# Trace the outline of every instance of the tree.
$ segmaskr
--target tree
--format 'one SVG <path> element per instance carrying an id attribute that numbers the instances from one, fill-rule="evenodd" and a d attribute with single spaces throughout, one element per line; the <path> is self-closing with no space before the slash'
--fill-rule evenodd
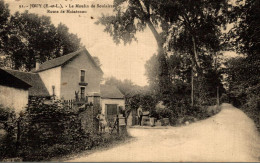
<path id="1" fill-rule="evenodd" d="M 155 105 L 157 101 L 157 100 L 146 87 L 141 87 L 136 85 L 130 80 L 126 79 L 122 81 L 123 80 L 116 79 L 115 77 L 105 78 L 105 84 L 110 85 L 116 86 L 121 92 L 124 96 L 126 101 L 125 100 L 126 105 L 130 106 L 130 109 L 137 109 L 141 103 L 143 105 L 145 110 L 151 110 Z"/>
<path id="2" fill-rule="evenodd" d="M 123 94 L 127 97 L 129 97 L 136 93 L 141 92 L 142 88 L 139 86 L 135 85 L 132 81 L 127 79 L 123 80 L 123 81 L 118 79 L 114 77 L 110 77 L 105 79 L 105 84 L 109 85 L 113 85 L 117 87 L 121 92 Z"/>
<path id="3" fill-rule="evenodd" d="M 40 16 L 26 11 L 22 13 L 17 12 L 10 17 L 10 21 L 7 22 L 8 33 L 8 38 L 5 45 L 4 50 L 6 57 L 10 58 L 13 64 L 12 68 L 21 70 L 30 71 L 35 67 L 36 61 L 41 63 L 47 60 L 55 58 L 69 53 L 75 51 L 79 49 L 81 45 L 80 40 L 77 36 L 68 32 L 68 29 L 65 25 L 59 24 L 57 28 L 53 25 L 49 17 L 45 16 Z"/>
<path id="4" fill-rule="evenodd" d="M 150 89 L 154 95 L 159 95 L 159 65 L 158 57 L 155 53 L 145 64 L 145 74 L 147 78 L 149 85 Z"/>
<path id="5" fill-rule="evenodd" d="M 9 25 L 9 38 L 8 43 L 6 46 L 5 52 L 10 55 L 14 63 L 14 69 L 18 69 L 20 68 L 24 69 L 28 71 L 35 67 L 36 61 L 40 62 L 44 62 L 48 59 L 52 58 L 52 51 L 55 47 L 54 41 L 54 37 L 56 33 L 55 30 L 55 26 L 51 22 L 49 17 L 43 16 L 39 16 L 35 14 L 32 14 L 27 11 L 23 13 L 16 12 L 13 16 L 12 14 Z"/>
<path id="6" fill-rule="evenodd" d="M 259 56 L 260 50 L 259 45 L 260 39 L 260 35 L 259 24 L 260 20 L 259 16 L 260 12 L 260 7 L 259 9 L 260 2 L 257 0 L 244 0 L 246 1 L 236 0 L 236 7 L 234 7 L 230 16 L 230 21 L 234 24 L 233 28 L 229 31 L 228 36 L 231 49 L 236 50 L 241 56 L 239 57 L 228 59 L 225 63 L 226 68 L 224 69 L 227 77 L 225 79 L 226 84 L 228 89 L 227 90 L 230 100 L 236 106 L 242 109 L 248 116 L 254 120 L 259 130 L 260 128 L 260 123 L 259 119 L 260 111 L 260 100 L 259 96 L 260 92 L 260 54 Z"/>
<path id="7" fill-rule="evenodd" d="M 241 1 L 237 0 L 238 5 L 234 9 L 232 17 L 232 21 L 234 22 L 234 27 L 230 31 L 228 36 L 229 36 L 231 46 L 239 53 L 245 56 L 237 58 L 228 60 L 226 63 L 227 82 L 229 87 L 229 93 L 241 101 L 240 104 L 245 104 L 246 100 L 245 96 L 255 95 L 260 92 L 260 75 L 260 47 L 259 49 L 260 36 L 259 23 L 260 19 L 258 15 L 260 14 L 260 7 L 259 9 L 260 2 L 256 0 L 247 0 L 241 3 Z"/>
<path id="8" fill-rule="evenodd" d="M 10 16 L 10 12 L 7 4 L 2 0 L 0 0 L 0 54 L 1 54 L 3 50 L 5 45 L 4 44 L 7 40 L 8 39 L 7 32 L 7 23 Z"/>
<path id="9" fill-rule="evenodd" d="M 232 19 L 234 23 L 235 21 L 234 27 L 230 30 L 229 35 L 230 33 L 229 37 L 233 39 L 231 42 L 233 46 L 239 53 L 246 55 L 250 57 L 259 57 L 260 49 L 259 45 L 260 39 L 260 35 L 259 24 L 260 20 L 259 16 L 260 12 L 260 7 L 259 9 L 260 2 L 257 0 L 247 0 L 243 3 L 241 4 L 240 0 L 237 0 L 238 6 L 234 9 L 234 13 Z"/>
<path id="10" fill-rule="evenodd" d="M 111 35 L 116 43 L 120 43 L 120 39 L 124 41 L 124 43 L 129 43 L 133 40 L 136 40 L 135 35 L 137 31 L 142 31 L 147 26 L 150 28 L 157 42 L 158 49 L 159 69 L 159 84 L 160 92 L 164 98 L 168 99 L 171 98 L 166 96 L 170 94 L 171 84 L 169 73 L 169 65 L 168 65 L 166 52 L 162 45 L 168 41 L 176 43 L 174 38 L 179 39 L 180 37 L 185 44 L 184 47 L 188 47 L 190 48 L 180 52 L 189 54 L 192 62 L 192 67 L 196 66 L 199 71 L 200 61 L 199 55 L 203 54 L 206 48 L 212 47 L 216 52 L 219 44 L 219 32 L 220 26 L 226 23 L 226 16 L 228 5 L 227 0 L 216 1 L 208 0 L 202 0 L 196 1 L 190 0 L 186 1 L 178 0 L 132 0 L 128 1 L 124 0 L 114 1 L 115 9 L 115 15 L 111 16 L 105 16 L 101 17 L 98 23 L 100 23 L 106 26 L 105 31 Z M 179 47 L 175 44 L 171 44 L 170 49 L 174 50 Z M 161 27 L 162 33 L 158 32 L 157 27 Z M 179 46 L 183 46 L 183 45 L 178 40 Z"/>
<path id="11" fill-rule="evenodd" d="M 236 9 L 235 11 L 236 19 L 233 21 L 236 21 L 234 26 L 229 33 L 229 36 L 231 40 L 231 44 L 238 53 L 242 54 L 247 58 L 243 59 L 243 64 L 246 69 L 246 79 L 247 83 L 251 86 L 256 85 L 260 82 L 260 76 L 259 78 L 260 70 L 260 48 L 259 44 L 260 40 L 260 30 L 259 25 L 260 19 L 258 15 L 260 14 L 260 7 L 259 9 L 260 2 L 257 0 L 246 0 L 244 4 L 240 4 Z"/>
<path id="12" fill-rule="evenodd" d="M 57 28 L 56 30 L 57 36 L 55 38 L 55 44 L 57 48 L 56 49 L 55 53 L 56 57 L 63 56 L 61 55 L 67 54 L 73 52 L 77 50 L 82 46 L 80 42 L 80 40 L 77 35 L 70 33 L 69 32 L 69 28 L 65 25 L 61 23 L 60 23 Z"/>
<path id="13" fill-rule="evenodd" d="M 102 65 L 99 58 L 97 56 L 93 56 L 93 60 L 94 60 L 97 66 L 101 68 Z"/>
<path id="14" fill-rule="evenodd" d="M 156 8 L 154 7 L 157 5 L 156 1 L 138 0 L 129 0 L 131 1 L 123 0 L 114 0 L 114 7 L 115 15 L 111 16 L 102 16 L 97 23 L 98 24 L 100 23 L 106 26 L 105 31 L 106 32 L 110 33 L 114 40 L 118 44 L 122 39 L 125 44 L 129 43 L 133 40 L 137 40 L 135 36 L 137 31 L 143 31 L 146 25 L 150 28 L 156 40 L 158 48 L 159 70 L 160 68 L 159 75 L 159 83 L 160 93 L 163 96 L 161 97 L 168 96 L 169 92 L 168 86 L 170 85 L 169 77 L 168 72 L 168 67 L 166 59 L 166 54 L 163 49 L 163 44 L 164 42 L 162 37 L 157 30 L 156 27 L 162 19 L 159 14 L 155 12 Z"/>
<path id="15" fill-rule="evenodd" d="M 206 55 L 212 56 L 218 54 L 217 52 L 222 49 L 221 42 L 221 27 L 224 27 L 227 22 L 228 18 L 228 8 L 232 7 L 230 6 L 226 0 L 217 1 L 205 0 L 199 1 L 187 1 L 182 3 L 179 1 L 172 2 L 173 7 L 174 5 L 175 10 L 170 10 L 170 9 L 162 11 L 164 14 L 166 19 L 174 25 L 169 26 L 166 34 L 167 46 L 168 50 L 172 53 L 180 53 L 188 59 L 190 60 L 191 72 L 191 105 L 194 106 L 194 77 L 196 76 L 200 77 L 203 76 L 203 69 L 201 66 L 203 59 L 202 58 Z"/>

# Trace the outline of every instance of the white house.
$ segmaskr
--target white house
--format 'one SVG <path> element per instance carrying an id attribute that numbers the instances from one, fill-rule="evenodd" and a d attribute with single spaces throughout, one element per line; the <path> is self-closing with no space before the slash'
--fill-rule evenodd
<path id="1" fill-rule="evenodd" d="M 45 62 L 41 64 L 36 66 L 35 72 L 39 74 L 47 89 L 50 95 L 55 95 L 57 98 L 66 100 L 75 99 L 75 91 L 81 99 L 87 96 L 93 95 L 95 93 L 100 93 L 100 84 L 103 74 L 102 70 L 96 64 L 92 57 L 86 49 L 81 49 L 81 50 L 59 57 Z"/>
<path id="2" fill-rule="evenodd" d="M 100 85 L 101 80 L 103 75 L 103 72 L 99 66 L 95 62 L 89 53 L 85 48 L 78 51 L 53 59 L 45 62 L 41 64 L 36 64 L 36 69 L 32 72 L 27 73 L 13 70 L 2 70 L 7 73 L 8 73 L 32 86 L 27 91 L 28 93 L 27 98 L 28 100 L 28 96 L 38 96 L 47 97 L 54 96 L 58 99 L 68 100 L 75 99 L 75 95 L 82 99 L 88 98 L 88 100 L 93 102 L 96 100 L 98 100 L 102 108 L 102 112 L 108 115 L 112 115 L 121 105 L 124 109 L 125 102 L 124 97 L 120 91 L 116 87 L 110 86 Z M 15 100 L 20 99 L 9 97 Z M 17 93 L 17 96 L 22 96 Z M 3 85 L 3 87 L 7 87 Z M 11 81 L 8 82 L 12 83 Z"/>
<path id="3" fill-rule="evenodd" d="M 31 86 L 31 85 L 24 81 L 16 77 L 2 69 L 0 69 L 0 77 L 1 75 L 0 82 L 0 103 L 3 107 L 7 107 L 13 109 L 14 109 L 15 112 L 18 113 L 24 109 L 27 105 L 28 103 L 29 89 Z"/>

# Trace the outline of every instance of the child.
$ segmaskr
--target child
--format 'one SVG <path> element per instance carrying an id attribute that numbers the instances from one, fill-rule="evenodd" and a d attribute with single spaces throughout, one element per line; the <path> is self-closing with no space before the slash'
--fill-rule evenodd
<path id="1" fill-rule="evenodd" d="M 107 125 L 107 123 L 105 119 L 105 115 L 102 113 L 100 114 L 98 114 L 96 118 L 99 120 L 99 129 L 101 133 L 106 131 L 105 130 L 105 129 Z"/>

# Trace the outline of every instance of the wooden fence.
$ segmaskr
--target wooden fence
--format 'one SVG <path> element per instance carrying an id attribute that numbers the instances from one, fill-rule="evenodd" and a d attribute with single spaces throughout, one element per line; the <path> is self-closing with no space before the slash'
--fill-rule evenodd
<path id="1" fill-rule="evenodd" d="M 85 104 L 89 104 L 90 105 L 91 103 L 92 102 L 88 103 L 88 100 L 86 99 L 72 99 L 70 100 L 64 100 L 63 103 L 71 108 L 78 107 L 79 107 Z"/>

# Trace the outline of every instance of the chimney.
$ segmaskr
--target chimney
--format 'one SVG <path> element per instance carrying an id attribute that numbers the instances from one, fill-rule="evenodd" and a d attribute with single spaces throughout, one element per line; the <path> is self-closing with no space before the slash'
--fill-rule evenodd
<path id="1" fill-rule="evenodd" d="M 38 62 L 36 62 L 36 65 L 35 70 L 38 70 L 40 66 L 40 63 Z"/>

